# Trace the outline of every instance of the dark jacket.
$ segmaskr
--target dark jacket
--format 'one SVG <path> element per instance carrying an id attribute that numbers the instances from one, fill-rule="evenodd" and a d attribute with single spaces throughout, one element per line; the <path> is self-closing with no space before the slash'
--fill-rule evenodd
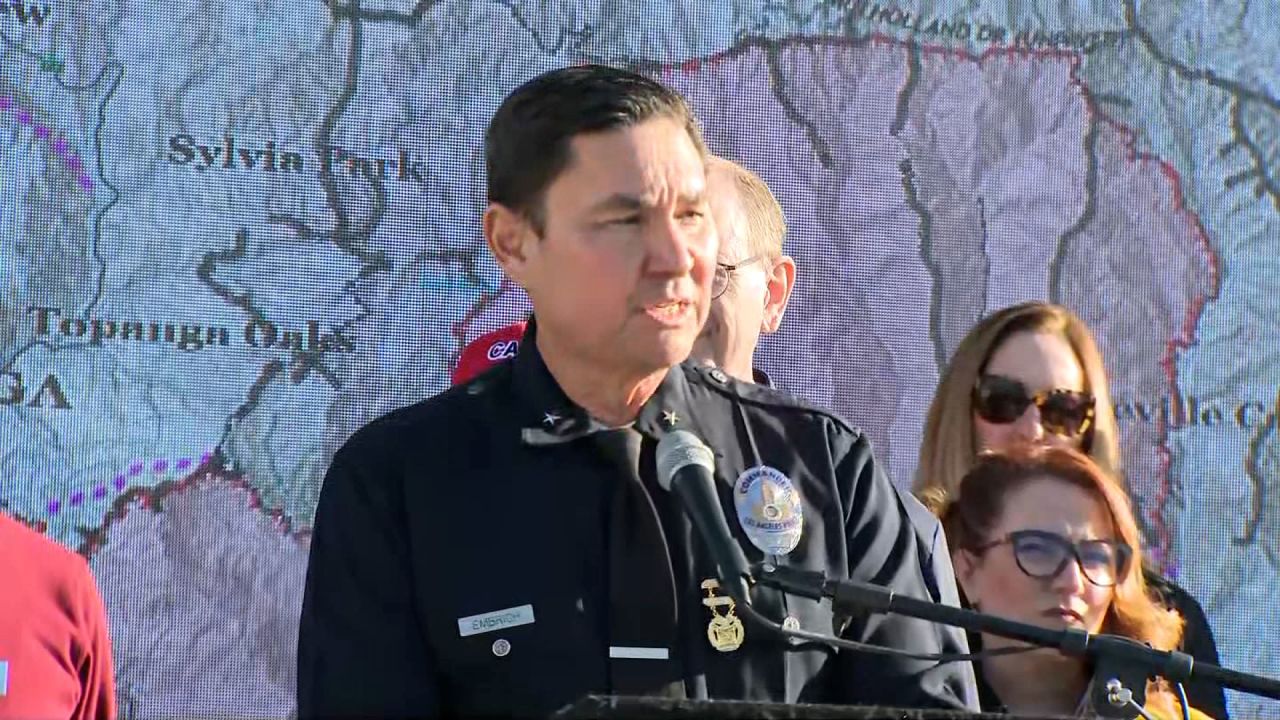
<path id="1" fill-rule="evenodd" d="M 911 493 L 899 491 L 904 507 L 916 533 L 920 548 L 921 569 L 931 600 L 942 602 L 956 607 L 960 606 L 959 594 L 954 580 L 954 570 L 944 532 L 940 520 Z M 754 383 L 775 389 L 771 376 L 763 369 L 752 367 Z"/>
<path id="2" fill-rule="evenodd" d="M 1179 612 L 1186 621 L 1181 651 L 1190 655 L 1199 663 L 1221 664 L 1212 629 L 1202 608 L 1193 596 L 1171 580 L 1147 568 L 1143 568 L 1145 580 L 1163 599 L 1167 606 Z M 1218 685 L 1208 680 L 1198 680 L 1194 680 L 1184 685 L 1190 704 L 1216 720 L 1229 720 L 1224 690 Z"/>
<path id="3" fill-rule="evenodd" d="M 549 713 L 589 693 L 609 693 L 605 490 L 615 479 L 589 440 L 599 426 L 565 397 L 541 360 L 531 328 L 517 357 L 467 384 L 386 416 L 358 431 L 334 456 L 317 507 L 299 636 L 298 697 L 299 715 L 398 716 Z M 673 368 L 633 424 L 645 436 L 640 472 L 662 517 L 679 619 L 677 648 L 687 697 L 793 702 L 879 703 L 898 706 L 958 707 L 977 700 L 967 663 L 942 664 L 793 644 L 748 624 L 742 647 L 723 654 L 709 647 L 701 579 L 714 577 L 714 567 L 678 505 L 654 483 L 653 446 L 672 427 L 694 432 L 716 451 L 716 475 L 726 516 L 750 562 L 764 559 L 738 526 L 731 490 L 745 469 L 766 464 L 790 477 L 801 497 L 805 524 L 798 548 L 774 562 L 890 586 L 903 595 L 929 597 L 920 568 L 920 547 L 902 498 L 877 467 L 866 439 L 838 418 L 764 387 L 734 382 L 719 370 L 682 365 Z M 835 619 L 829 605 L 755 586 L 751 604 L 776 622 L 791 616 L 806 630 L 829 633 L 839 627 L 845 638 L 918 652 L 964 652 L 964 638 L 901 616 Z M 526 606 L 533 623 L 462 636 L 459 619 Z"/>

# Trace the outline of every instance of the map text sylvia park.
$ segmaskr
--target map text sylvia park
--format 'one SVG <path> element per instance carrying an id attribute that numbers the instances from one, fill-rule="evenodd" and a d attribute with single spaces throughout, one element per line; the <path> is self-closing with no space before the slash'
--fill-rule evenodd
<path id="1" fill-rule="evenodd" d="M 202 144 L 189 134 L 176 134 L 168 140 L 168 162 L 198 171 L 217 170 L 259 171 L 270 173 L 304 173 L 309 166 L 320 176 L 346 172 L 348 176 L 382 180 L 392 179 L 426 185 L 428 177 L 424 161 L 403 150 L 398 150 L 394 158 L 365 158 L 348 149 L 330 144 L 314 152 L 315 158 L 309 162 L 303 153 L 278 148 L 274 141 L 269 140 L 259 145 L 248 144 L 228 134 L 212 144 Z"/>

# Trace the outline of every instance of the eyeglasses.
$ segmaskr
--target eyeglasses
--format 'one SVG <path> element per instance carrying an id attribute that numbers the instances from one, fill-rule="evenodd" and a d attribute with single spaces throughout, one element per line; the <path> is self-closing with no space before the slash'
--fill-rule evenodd
<path id="1" fill-rule="evenodd" d="M 712 284 L 712 299 L 716 299 L 722 295 L 727 291 L 731 275 L 739 269 L 752 263 L 762 260 L 766 256 L 763 254 L 757 254 L 733 264 L 717 263 Z"/>
<path id="2" fill-rule="evenodd" d="M 1022 382 L 1004 376 L 983 374 L 977 381 L 972 396 L 974 407 L 980 417 L 989 422 L 997 424 L 1007 424 L 1015 421 L 1034 403 L 1040 414 L 1040 421 L 1045 430 L 1054 434 L 1070 437 L 1082 435 L 1092 426 L 1095 410 L 1095 398 L 1088 392 L 1057 389 L 1031 394 Z"/>
<path id="3" fill-rule="evenodd" d="M 1021 530 L 1012 532 L 1000 539 L 975 548 L 980 553 L 997 545 L 1011 544 L 1017 565 L 1024 574 L 1037 579 L 1051 579 L 1057 577 L 1073 559 L 1078 564 L 1087 579 L 1096 586 L 1111 588 L 1127 576 L 1132 558 L 1132 548 L 1120 540 L 1084 540 L 1074 543 L 1059 533 L 1039 530 Z"/>

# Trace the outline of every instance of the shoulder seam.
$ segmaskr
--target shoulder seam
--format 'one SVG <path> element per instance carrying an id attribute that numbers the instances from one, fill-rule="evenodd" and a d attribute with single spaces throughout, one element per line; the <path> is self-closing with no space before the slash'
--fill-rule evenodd
<path id="1" fill-rule="evenodd" d="M 811 404 L 784 391 L 774 388 L 746 384 L 739 380 L 733 379 L 724 384 L 700 378 L 698 383 L 719 393 L 754 407 L 786 410 L 819 416 L 827 419 L 837 426 L 859 437 L 865 436 L 861 428 L 856 427 L 834 412 Z M 772 402 L 747 395 L 739 391 L 734 385 L 751 388 L 753 393 L 758 392 L 772 393 L 778 402 Z M 700 373 L 695 368 L 686 368 L 686 372 L 698 377 Z"/>

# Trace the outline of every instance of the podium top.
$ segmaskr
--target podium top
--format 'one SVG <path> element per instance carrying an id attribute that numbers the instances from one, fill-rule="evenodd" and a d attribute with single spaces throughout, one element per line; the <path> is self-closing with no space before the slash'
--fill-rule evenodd
<path id="1" fill-rule="evenodd" d="M 723 700 L 681 700 L 673 698 L 590 695 L 558 712 L 554 717 L 576 720 L 590 718 L 698 718 L 702 720 L 715 719 L 784 719 L 801 720 L 835 718 L 858 720 L 1008 720 L 1015 717 L 1019 720 L 1067 720 L 1060 717 L 977 713 L 964 711 L 819 704 L 792 704 Z"/>

